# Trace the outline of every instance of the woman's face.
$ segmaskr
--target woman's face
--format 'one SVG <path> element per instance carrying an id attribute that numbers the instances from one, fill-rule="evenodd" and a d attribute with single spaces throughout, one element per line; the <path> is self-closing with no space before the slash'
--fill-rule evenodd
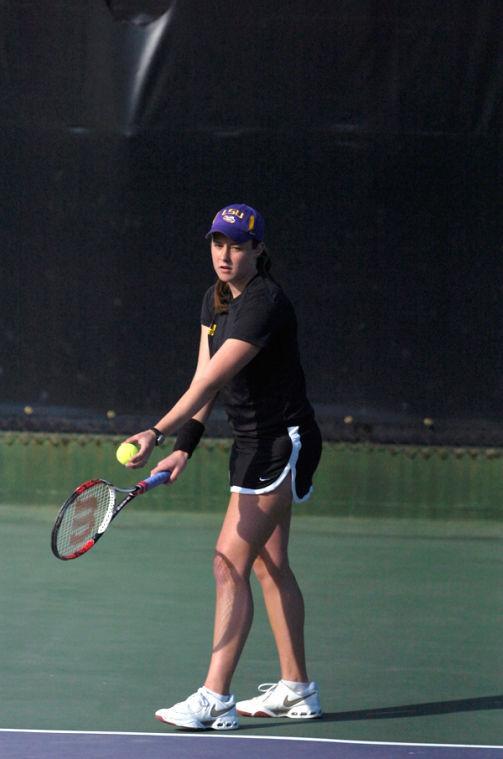
<path id="1" fill-rule="evenodd" d="M 244 243 L 237 243 L 220 233 L 214 233 L 211 242 L 211 250 L 213 266 L 218 277 L 221 281 L 227 283 L 234 298 L 241 293 L 249 281 L 257 273 L 257 258 L 262 251 L 262 243 L 255 248 L 251 240 Z"/>

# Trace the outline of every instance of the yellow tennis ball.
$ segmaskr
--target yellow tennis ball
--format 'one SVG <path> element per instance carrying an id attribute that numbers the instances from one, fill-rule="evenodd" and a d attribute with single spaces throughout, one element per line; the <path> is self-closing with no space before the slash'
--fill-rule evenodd
<path id="1" fill-rule="evenodd" d="M 120 444 L 116 452 L 116 457 L 119 462 L 124 465 L 128 463 L 132 457 L 136 455 L 139 449 L 133 443 L 129 443 L 125 442 L 125 443 Z"/>

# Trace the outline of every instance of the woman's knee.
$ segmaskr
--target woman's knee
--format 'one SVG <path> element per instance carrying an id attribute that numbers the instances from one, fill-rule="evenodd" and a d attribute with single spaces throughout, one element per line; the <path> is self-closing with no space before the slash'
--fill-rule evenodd
<path id="1" fill-rule="evenodd" d="M 281 557 L 280 560 L 274 561 L 270 556 L 261 554 L 256 559 L 253 565 L 253 570 L 256 577 L 260 584 L 264 586 L 270 583 L 279 584 L 286 578 L 291 575 L 291 571 L 287 557 Z"/>
<path id="2" fill-rule="evenodd" d="M 217 550 L 214 555 L 213 560 L 213 572 L 215 581 L 218 586 L 232 584 L 236 585 L 248 581 L 249 575 L 249 569 L 232 560 L 222 552 Z"/>

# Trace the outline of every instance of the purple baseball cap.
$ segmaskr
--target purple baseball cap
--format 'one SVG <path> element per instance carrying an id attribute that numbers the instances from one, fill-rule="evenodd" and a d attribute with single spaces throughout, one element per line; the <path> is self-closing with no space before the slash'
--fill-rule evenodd
<path id="1" fill-rule="evenodd" d="M 263 241 L 264 237 L 265 223 L 261 214 L 255 209 L 245 204 L 230 204 L 218 212 L 214 218 L 210 229 L 206 236 L 206 238 L 216 232 L 220 232 L 235 242 L 242 243 L 251 240 Z"/>

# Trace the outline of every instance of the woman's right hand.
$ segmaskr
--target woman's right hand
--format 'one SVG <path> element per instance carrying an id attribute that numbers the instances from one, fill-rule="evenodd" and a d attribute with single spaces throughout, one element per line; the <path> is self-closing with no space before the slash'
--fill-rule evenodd
<path id="1" fill-rule="evenodd" d="M 171 484 L 175 482 L 178 477 L 186 467 L 189 457 L 186 452 L 179 450 L 175 450 L 159 462 L 151 472 L 151 476 L 159 472 L 168 470 L 172 473 L 169 481 L 165 484 Z"/>
<path id="2" fill-rule="evenodd" d="M 129 461 L 125 466 L 132 469 L 140 468 L 146 464 L 155 446 L 156 437 L 154 432 L 149 429 L 127 438 L 124 442 L 132 443 L 139 447 L 138 453 L 133 457 Z"/>

